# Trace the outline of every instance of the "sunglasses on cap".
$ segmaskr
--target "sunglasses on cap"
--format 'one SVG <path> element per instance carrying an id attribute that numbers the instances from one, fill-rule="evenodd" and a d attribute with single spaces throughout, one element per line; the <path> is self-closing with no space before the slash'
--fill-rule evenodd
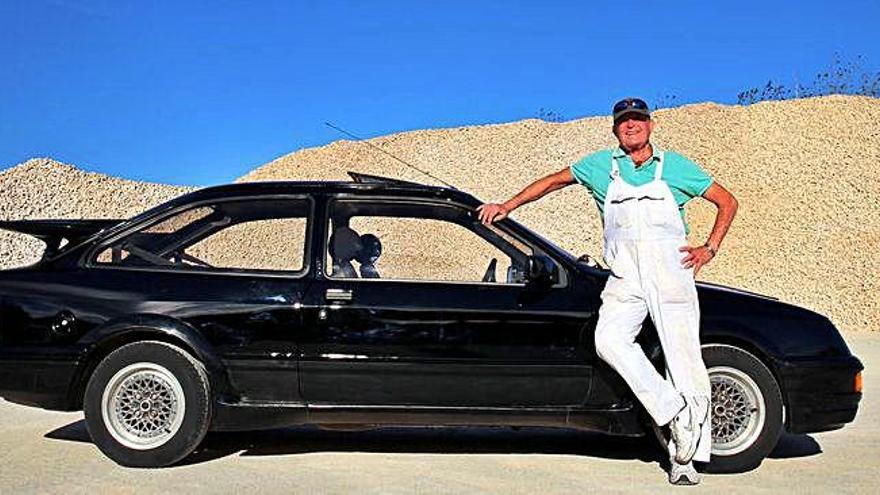
<path id="1" fill-rule="evenodd" d="M 646 113 L 650 110 L 646 102 L 640 99 L 636 98 L 628 98 L 617 102 L 613 107 L 612 114 L 618 115 L 622 112 L 633 109 L 636 110 L 640 110 Z"/>

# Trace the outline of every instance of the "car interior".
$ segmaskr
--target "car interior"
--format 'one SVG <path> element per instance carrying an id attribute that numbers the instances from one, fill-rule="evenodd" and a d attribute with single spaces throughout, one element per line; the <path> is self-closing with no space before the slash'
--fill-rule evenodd
<path id="1" fill-rule="evenodd" d="M 300 199 L 274 201 L 258 200 L 231 201 L 218 203 L 205 207 L 193 208 L 164 219 L 116 242 L 109 249 L 111 255 L 109 260 L 101 253 L 97 262 L 126 266 L 188 266 L 214 268 L 211 264 L 186 252 L 188 248 L 221 231 L 236 225 L 251 222 L 295 218 L 308 218 L 310 207 L 309 201 Z"/>
<path id="2" fill-rule="evenodd" d="M 384 250 L 390 254 L 396 247 L 391 241 L 384 243 L 375 232 L 357 232 L 351 225 L 354 219 L 365 217 L 401 218 L 435 220 L 453 223 L 465 228 L 510 258 L 505 283 L 523 284 L 529 253 L 520 248 L 530 249 L 526 246 L 516 247 L 516 240 L 496 226 L 488 227 L 483 225 L 472 212 L 462 207 L 425 202 L 384 202 L 352 200 L 340 200 L 333 203 L 330 210 L 331 229 L 327 247 L 331 263 L 330 276 L 340 278 L 380 278 L 380 258 Z M 486 283 L 497 283 L 496 274 L 498 259 L 491 258 L 480 281 Z M 425 232 L 425 251 L 432 247 L 429 233 Z M 353 261 L 359 265 L 356 270 Z"/>

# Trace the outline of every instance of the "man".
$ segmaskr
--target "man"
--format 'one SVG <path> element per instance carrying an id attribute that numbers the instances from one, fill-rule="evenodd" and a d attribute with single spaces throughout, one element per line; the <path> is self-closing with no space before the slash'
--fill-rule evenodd
<path id="1" fill-rule="evenodd" d="M 649 142 L 654 125 L 647 105 L 642 99 L 628 98 L 614 104 L 612 130 L 619 143 L 618 149 L 600 151 L 587 156 L 569 167 L 535 181 L 503 204 L 484 204 L 478 208 L 480 220 L 486 224 L 503 219 L 518 207 L 576 182 L 588 187 L 604 220 L 604 257 L 611 271 L 602 299 L 595 335 L 596 353 L 624 378 L 657 425 L 669 427 L 672 439 L 669 445 L 671 467 L 668 480 L 674 484 L 695 484 L 700 481 L 691 461 L 708 462 L 711 450 L 710 385 L 699 344 L 699 309 L 694 277 L 717 253 L 737 210 L 737 200 L 697 165 L 680 154 L 660 151 Z M 687 246 L 683 205 L 698 195 L 715 204 L 717 213 L 711 234 L 703 246 Z M 651 315 L 659 337 L 667 364 L 668 382 L 657 372 L 635 341 L 646 315 Z"/>

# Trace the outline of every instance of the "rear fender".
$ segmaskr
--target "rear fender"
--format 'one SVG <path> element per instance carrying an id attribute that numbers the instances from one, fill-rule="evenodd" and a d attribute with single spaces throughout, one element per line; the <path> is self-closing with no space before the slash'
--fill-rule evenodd
<path id="1" fill-rule="evenodd" d="M 204 365 L 208 373 L 215 394 L 225 396 L 231 393 L 226 370 L 214 348 L 199 331 L 187 323 L 167 316 L 154 314 L 140 314 L 109 321 L 85 334 L 79 341 L 83 349 L 70 398 L 72 404 L 78 405 L 93 370 L 102 359 L 114 350 L 129 343 L 146 340 L 157 340 L 178 345 L 190 353 Z"/>

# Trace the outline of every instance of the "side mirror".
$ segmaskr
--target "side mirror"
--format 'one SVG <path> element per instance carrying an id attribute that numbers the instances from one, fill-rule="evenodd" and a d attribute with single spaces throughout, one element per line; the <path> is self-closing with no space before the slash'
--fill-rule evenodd
<path id="1" fill-rule="evenodd" d="M 594 268 L 600 268 L 598 261 L 589 254 L 582 254 L 577 260 L 578 263 L 581 263 Z"/>
<path id="2" fill-rule="evenodd" d="M 559 281 L 559 271 L 558 267 L 549 257 L 540 255 L 536 256 L 530 256 L 527 258 L 526 277 L 526 288 L 545 289 L 552 287 Z"/>

